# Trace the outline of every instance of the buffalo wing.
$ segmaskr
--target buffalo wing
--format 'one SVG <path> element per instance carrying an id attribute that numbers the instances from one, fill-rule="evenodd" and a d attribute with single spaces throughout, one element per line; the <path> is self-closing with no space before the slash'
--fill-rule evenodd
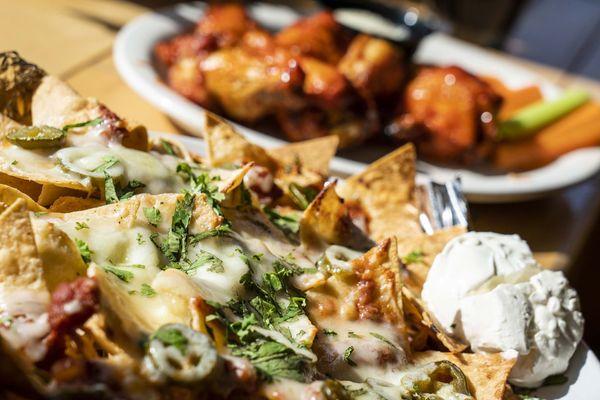
<path id="1" fill-rule="evenodd" d="M 422 67 L 408 84 L 403 95 L 402 108 L 400 114 L 388 128 L 388 133 L 399 139 L 415 141 L 420 152 L 428 157 L 445 162 L 471 162 L 485 156 L 491 140 L 496 132 L 495 118 L 502 99 L 494 92 L 488 84 L 460 68 L 452 66 L 450 67 Z"/>

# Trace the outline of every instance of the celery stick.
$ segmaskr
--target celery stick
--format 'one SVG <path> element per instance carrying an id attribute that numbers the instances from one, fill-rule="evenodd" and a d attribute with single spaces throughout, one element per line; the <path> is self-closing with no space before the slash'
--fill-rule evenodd
<path id="1" fill-rule="evenodd" d="M 568 90 L 563 96 L 556 100 L 547 102 L 538 102 L 523 109 L 515 115 L 507 120 L 503 121 L 499 124 L 498 137 L 501 140 L 511 140 L 523 138 L 531 134 L 574 110 L 584 104 L 589 100 L 589 94 L 581 90 Z"/>

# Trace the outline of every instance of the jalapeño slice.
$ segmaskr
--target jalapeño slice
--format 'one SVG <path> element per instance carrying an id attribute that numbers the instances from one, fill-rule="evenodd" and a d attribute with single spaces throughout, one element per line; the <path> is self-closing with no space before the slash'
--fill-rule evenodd
<path id="1" fill-rule="evenodd" d="M 22 127 L 11 130 L 7 135 L 7 139 L 12 143 L 26 149 L 34 149 L 56 147 L 61 145 L 66 135 L 65 131 L 49 126 L 31 126 L 29 127 Z"/>

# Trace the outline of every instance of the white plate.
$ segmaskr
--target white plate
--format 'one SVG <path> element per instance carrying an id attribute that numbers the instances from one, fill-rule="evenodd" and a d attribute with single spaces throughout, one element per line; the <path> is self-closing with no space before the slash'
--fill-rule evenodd
<path id="1" fill-rule="evenodd" d="M 592 399 L 589 394 L 597 394 L 600 399 L 600 363 L 592 351 L 588 348 L 586 344 L 582 343 L 571 360 L 570 367 L 566 374 L 569 380 L 567 384 L 556 386 L 545 387 L 536 391 L 535 394 L 545 400 L 556 400 L 560 399 L 569 400 Z M 204 143 L 201 139 L 183 136 L 177 136 L 176 139 L 182 143 L 189 150 L 197 153 L 201 155 L 205 155 L 205 147 Z M 171 135 L 152 132 L 152 136 L 162 136 L 173 137 Z M 332 175 L 338 175 L 333 168 Z"/>
<path id="2" fill-rule="evenodd" d="M 191 25 L 202 15 L 203 3 L 191 3 L 172 6 L 161 11 L 145 14 L 128 23 L 119 33 L 115 41 L 114 56 L 116 66 L 123 79 L 142 97 L 168 115 L 189 132 L 200 136 L 204 109 L 181 96 L 162 83 L 152 65 L 152 50 L 156 42 L 174 35 Z M 535 198 L 586 179 L 600 169 L 600 147 L 571 152 L 548 166 L 523 173 L 490 176 L 467 170 L 443 168 L 420 162 L 419 169 L 444 178 L 461 175 L 464 193 L 471 202 L 507 202 Z M 539 85 L 545 97 L 551 99 L 561 94 L 559 88 L 529 71 L 498 57 L 482 52 L 476 47 L 440 34 L 434 34 L 424 40 L 416 55 L 418 61 L 436 64 L 455 64 L 475 73 L 495 76 L 512 88 L 516 88 L 531 84 Z M 297 14 L 288 7 L 259 3 L 249 6 L 251 15 L 261 24 L 269 28 L 276 29 L 289 24 L 297 18 Z M 282 140 L 236 124 L 237 128 L 253 142 L 266 147 L 272 147 L 282 144 Z M 337 157 L 331 167 L 339 174 L 350 175 L 365 167 L 362 163 Z"/>

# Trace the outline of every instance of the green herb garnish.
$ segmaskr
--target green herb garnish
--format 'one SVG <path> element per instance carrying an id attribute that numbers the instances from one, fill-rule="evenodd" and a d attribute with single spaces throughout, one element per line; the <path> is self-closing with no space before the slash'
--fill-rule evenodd
<path id="1" fill-rule="evenodd" d="M 148 221 L 151 225 L 156 226 L 161 222 L 161 215 L 160 210 L 154 207 L 150 207 L 152 208 L 143 208 L 143 210 L 144 214 Z"/>
<path id="2" fill-rule="evenodd" d="M 383 336 L 378 333 L 374 332 L 370 332 L 369 334 L 374 337 L 382 341 L 392 347 L 398 349 L 398 347 L 392 342 Z"/>
<path id="3" fill-rule="evenodd" d="M 171 144 L 167 141 L 163 139 L 161 139 L 161 143 L 163 148 L 168 155 L 170 155 L 175 156 L 176 154 Z"/>
<path id="4" fill-rule="evenodd" d="M 78 248 L 80 253 L 83 260 L 86 264 L 90 262 L 91 260 L 91 255 L 94 253 L 90 249 L 87 243 L 82 240 L 75 238 L 75 242 Z"/>
<path id="5" fill-rule="evenodd" d="M 290 197 L 294 202 L 301 210 L 305 210 L 318 194 L 318 191 L 311 187 L 303 187 L 295 183 L 291 183 L 288 188 L 289 188 Z"/>
<path id="6" fill-rule="evenodd" d="M 75 227 L 76 230 L 89 229 L 89 226 L 84 222 L 78 222 L 80 221 L 76 222 Z"/>
<path id="7" fill-rule="evenodd" d="M 350 358 L 353 352 L 354 352 L 354 348 L 353 346 L 349 346 L 344 352 L 343 354 L 343 358 L 345 362 L 354 367 L 358 365 Z"/>
<path id="8" fill-rule="evenodd" d="M 270 340 L 265 340 L 261 339 L 247 345 L 234 347 L 232 350 L 232 355 L 243 357 L 249 359 L 262 377 L 267 381 L 271 381 L 275 378 L 284 378 L 302 382 L 305 378 L 303 372 L 306 368 L 307 359 L 304 357 L 295 353 L 290 349 L 280 343 Z"/>
<path id="9" fill-rule="evenodd" d="M 106 204 L 110 204 L 118 202 L 119 200 L 116 189 L 115 184 L 111 175 L 110 176 L 106 170 L 104 172 L 105 179 L 104 177 L 105 197 Z"/>
<path id="10" fill-rule="evenodd" d="M 144 282 L 141 286 L 140 290 L 140 294 L 145 297 L 153 297 L 156 295 L 156 291 L 149 285 L 145 283 Z"/>
<path id="11" fill-rule="evenodd" d="M 94 119 L 82 122 L 71 124 L 66 125 L 62 127 L 62 130 L 66 132 L 71 129 L 75 128 L 91 126 L 95 126 L 100 124 L 103 122 L 103 118 L 99 117 Z"/>
<path id="12" fill-rule="evenodd" d="M 102 268 L 107 272 L 111 273 L 121 280 L 127 283 L 128 283 L 134 278 L 134 274 L 130 271 L 124 270 L 111 265 L 107 265 Z"/>
<path id="13" fill-rule="evenodd" d="M 92 172 L 103 172 L 107 170 L 118 163 L 119 163 L 119 159 L 114 156 L 110 155 L 109 155 L 102 158 L 102 163 L 92 170 Z"/>
<path id="14" fill-rule="evenodd" d="M 282 215 L 272 209 L 265 207 L 264 210 L 265 213 L 274 225 L 288 235 L 296 235 L 299 231 L 299 225 L 300 215 L 296 213 L 295 215 Z"/>
<path id="15" fill-rule="evenodd" d="M 423 263 L 423 261 L 424 253 L 420 250 L 415 250 L 402 257 L 401 261 L 405 264 Z"/>

